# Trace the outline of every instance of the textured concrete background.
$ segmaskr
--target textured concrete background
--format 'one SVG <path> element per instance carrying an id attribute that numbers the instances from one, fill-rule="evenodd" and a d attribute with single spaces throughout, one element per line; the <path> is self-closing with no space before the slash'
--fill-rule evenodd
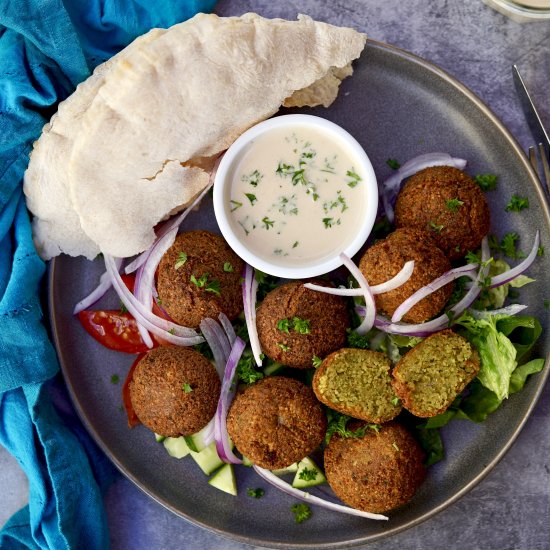
<path id="1" fill-rule="evenodd" d="M 499 117 L 525 149 L 532 141 L 516 97 L 511 77 L 511 64 L 517 63 L 538 104 L 543 118 L 550 128 L 550 101 L 548 91 L 550 72 L 550 22 L 520 24 L 494 11 L 479 0 L 294 0 L 284 1 L 262 0 L 222 0 L 216 10 L 221 15 L 239 15 L 251 10 L 267 17 L 293 18 L 299 13 L 309 14 L 316 19 L 335 24 L 351 26 L 368 34 L 370 38 L 399 46 L 437 64 L 473 90 Z M 485 480 L 458 502 L 426 522 L 389 539 L 368 545 L 369 550 L 387 549 L 414 550 L 434 549 L 537 550 L 550 549 L 550 388 L 547 387 L 534 413 L 510 451 Z M 251 547 L 220 538 L 175 516 L 151 500 L 132 484 L 121 477 L 109 490 L 105 498 L 113 549 L 215 548 L 222 550 L 244 550 Z M 13 458 L 0 447 L 0 525 L 27 501 L 28 485 L 24 475 Z"/>

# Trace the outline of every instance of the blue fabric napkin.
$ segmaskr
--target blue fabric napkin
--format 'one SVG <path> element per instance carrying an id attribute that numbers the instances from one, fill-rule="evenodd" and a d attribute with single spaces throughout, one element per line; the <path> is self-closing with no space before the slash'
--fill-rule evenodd
<path id="1" fill-rule="evenodd" d="M 52 389 L 49 381 L 59 370 L 55 353 L 43 325 L 38 290 L 45 266 L 36 253 L 32 240 L 29 218 L 22 193 L 22 178 L 33 142 L 56 109 L 56 104 L 71 94 L 77 84 L 89 76 L 94 67 L 110 57 L 139 35 L 154 27 L 167 27 L 190 17 L 199 11 L 211 11 L 216 0 L 4 0 L 0 12 L 0 443 L 16 457 L 29 479 L 29 504 L 11 518 L 0 533 L 0 547 L 4 549 L 35 548 L 51 548 L 57 550 L 68 548 L 104 549 L 110 546 L 100 488 L 109 479 L 110 467 L 88 438 L 77 420 L 52 405 Z"/>

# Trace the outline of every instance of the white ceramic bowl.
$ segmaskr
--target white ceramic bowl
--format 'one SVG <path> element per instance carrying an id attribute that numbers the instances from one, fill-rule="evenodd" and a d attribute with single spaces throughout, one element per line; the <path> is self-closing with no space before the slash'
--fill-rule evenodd
<path id="1" fill-rule="evenodd" d="M 214 189 L 214 208 L 217 222 L 225 239 L 238 256 L 254 267 L 266 273 L 283 278 L 294 279 L 309 278 L 327 273 L 342 265 L 339 255 L 343 252 L 349 256 L 353 256 L 362 247 L 369 235 L 375 222 L 378 206 L 378 191 L 376 177 L 371 163 L 364 150 L 354 137 L 341 127 L 325 119 L 313 115 L 291 114 L 272 118 L 255 125 L 240 136 L 229 148 L 219 164 L 215 178 Z M 319 260 L 307 262 L 296 261 L 292 265 L 277 263 L 277 258 L 261 257 L 250 250 L 243 238 L 235 230 L 231 222 L 231 210 L 230 206 L 231 189 L 239 163 L 249 148 L 252 141 L 270 131 L 294 126 L 306 127 L 329 135 L 332 140 L 340 144 L 354 160 L 358 169 L 362 176 L 361 191 L 366 194 L 364 215 L 358 225 L 352 229 L 355 235 L 349 236 L 341 247 L 335 248 L 333 252 Z"/>

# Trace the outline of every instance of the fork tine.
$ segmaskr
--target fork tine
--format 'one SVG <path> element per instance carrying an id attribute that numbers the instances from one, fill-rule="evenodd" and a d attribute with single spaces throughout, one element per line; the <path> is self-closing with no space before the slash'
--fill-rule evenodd
<path id="1" fill-rule="evenodd" d="M 548 159 L 546 153 L 545 149 L 542 143 L 538 144 L 539 150 L 542 167 L 545 179 L 546 186 L 548 191 L 550 192 L 550 168 Z"/>

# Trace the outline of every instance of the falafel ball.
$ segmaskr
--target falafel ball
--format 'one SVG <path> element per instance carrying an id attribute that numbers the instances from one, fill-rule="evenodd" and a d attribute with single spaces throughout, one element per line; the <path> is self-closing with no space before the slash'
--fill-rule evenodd
<path id="1" fill-rule="evenodd" d="M 376 351 L 364 349 L 343 348 L 329 355 L 316 370 L 312 382 L 312 386 L 316 396 L 322 403 L 339 412 L 368 422 L 380 424 L 391 420 L 399 414 L 402 408 L 397 398 L 391 382 L 391 362 L 385 354 Z"/>
<path id="2" fill-rule="evenodd" d="M 362 438 L 345 438 L 339 435 L 333 435 L 324 453 L 325 474 L 329 484 L 337 496 L 345 503 L 360 510 L 375 513 L 385 513 L 405 504 L 411 499 L 423 481 L 426 473 L 423 463 L 424 455 L 420 445 L 405 427 L 395 422 L 390 422 L 382 426 L 378 432 L 368 428 Z M 349 429 L 356 429 L 365 424 L 355 423 Z"/>
<path id="3" fill-rule="evenodd" d="M 164 255 L 159 265 L 158 271 L 157 290 L 162 306 L 175 322 L 191 328 L 197 328 L 202 320 L 207 317 L 216 319 L 222 311 L 231 320 L 235 319 L 243 309 L 241 278 L 244 265 L 242 260 L 236 255 L 222 237 L 207 231 L 198 230 L 179 234 L 174 243 Z"/>
<path id="4" fill-rule="evenodd" d="M 490 231 L 490 213 L 487 201 L 482 190 L 465 172 L 451 166 L 434 166 L 420 171 L 408 179 L 398 195 L 395 207 L 395 222 L 397 227 L 412 227 L 430 231 L 437 244 L 451 260 L 463 258 L 467 252 L 476 250 L 480 245 L 483 237 Z"/>
<path id="5" fill-rule="evenodd" d="M 377 242 L 367 250 L 361 259 L 358 266 L 370 285 L 376 285 L 384 282 L 395 276 L 403 267 L 407 261 L 414 260 L 414 269 L 409 280 L 399 287 L 391 291 L 376 295 L 375 300 L 377 308 L 390 317 L 402 302 L 424 286 L 451 269 L 451 264 L 443 252 L 437 247 L 430 234 L 418 228 L 399 228 L 382 240 Z M 440 312 L 450 297 L 455 286 L 452 282 L 431 294 L 419 302 L 402 317 L 404 321 L 414 323 L 421 323 L 433 317 Z"/>
<path id="6" fill-rule="evenodd" d="M 184 347 L 164 347 L 160 346 L 147 353 L 135 368 L 129 387 L 131 402 L 137 416 L 142 423 L 157 434 L 169 437 L 194 434 L 204 427 L 211 419 L 215 413 L 221 390 L 221 381 L 215 368 L 203 355 L 192 349 Z"/>
<path id="7" fill-rule="evenodd" d="M 322 358 L 345 345 L 346 339 L 346 330 L 350 324 L 349 316 L 344 298 L 304 288 L 304 281 L 293 281 L 280 286 L 269 292 L 257 310 L 257 330 L 263 352 L 271 359 L 290 367 L 301 368 L 311 368 L 314 355 Z M 314 281 L 318 284 L 325 285 L 323 281 Z"/>
<path id="8" fill-rule="evenodd" d="M 269 376 L 246 388 L 235 397 L 227 417 L 227 426 L 228 432 L 237 449 L 255 464 L 261 467 L 272 470 L 284 468 L 307 456 L 321 444 L 325 435 L 327 424 L 323 409 L 310 387 L 294 379 L 278 376 Z"/>
<path id="9" fill-rule="evenodd" d="M 445 411 L 478 373 L 480 368 L 480 359 L 477 350 L 463 337 L 455 333 L 449 328 L 426 338 L 404 355 L 392 372 L 392 384 L 404 407 L 416 416 L 425 418 L 437 415 Z"/>

